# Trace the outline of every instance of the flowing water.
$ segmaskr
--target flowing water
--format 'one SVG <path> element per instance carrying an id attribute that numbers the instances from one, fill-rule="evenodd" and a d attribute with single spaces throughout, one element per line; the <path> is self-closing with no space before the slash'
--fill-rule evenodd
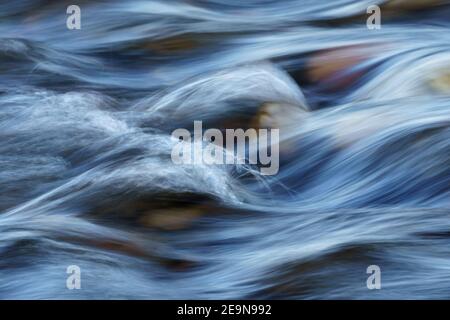
<path id="1" fill-rule="evenodd" d="M 288 0 L 78 1 L 81 12 L 81 30 L 66 29 L 68 1 L 20 0 L 0 3 L 0 299 L 88 299 L 119 298 L 154 299 L 381 299 L 450 298 L 450 8 L 447 1 Z M 271 127 L 280 129 L 280 170 L 276 176 L 264 176 L 252 165 L 176 165 L 171 161 L 172 131 L 177 128 L 192 129 L 194 120 L 202 120 L 205 128 L 229 128 Z M 374 3 L 382 7 L 381 29 L 368 30 L 366 8 Z M 81 290 L 66 289 L 67 267 L 74 264 L 81 268 Z M 381 267 L 381 290 L 369 290 L 366 284 L 370 264 Z"/>

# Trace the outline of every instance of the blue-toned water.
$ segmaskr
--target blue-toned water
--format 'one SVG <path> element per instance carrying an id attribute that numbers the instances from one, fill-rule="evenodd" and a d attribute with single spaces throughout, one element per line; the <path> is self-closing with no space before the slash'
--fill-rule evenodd
<path id="1" fill-rule="evenodd" d="M 266 299 L 449 299 L 450 295 L 450 11 L 449 1 L 260 0 L 110 1 L 77 1 L 81 11 L 81 29 L 69 30 L 66 25 L 68 1 L 1 1 L 0 6 L 0 299 Z M 170 159 L 175 128 L 193 128 L 193 121 L 202 119 L 204 128 L 280 128 L 280 170 L 276 176 L 262 176 L 256 167 L 225 165 L 175 165 Z M 368 5 L 381 6 L 381 29 L 370 30 L 366 25 Z M 81 268 L 81 290 L 66 288 L 68 265 Z M 380 266 L 381 289 L 369 290 L 366 283 L 369 265 Z"/>

